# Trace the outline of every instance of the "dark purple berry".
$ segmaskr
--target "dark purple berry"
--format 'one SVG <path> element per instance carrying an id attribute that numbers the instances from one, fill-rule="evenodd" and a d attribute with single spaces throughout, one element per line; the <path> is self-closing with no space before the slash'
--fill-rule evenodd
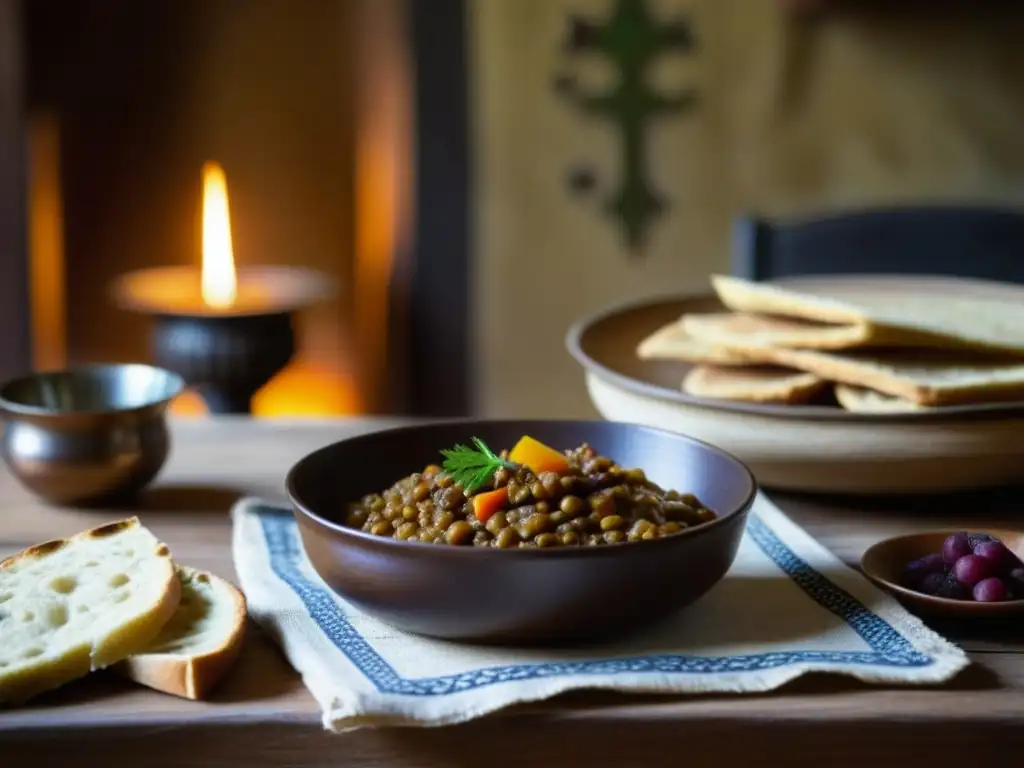
<path id="1" fill-rule="evenodd" d="M 965 600 L 970 599 L 970 590 L 966 587 L 958 582 L 954 574 L 951 570 L 945 577 L 943 583 L 936 593 L 937 596 L 950 599 L 961 600 Z"/>
<path id="2" fill-rule="evenodd" d="M 974 600 L 980 602 L 998 602 L 1008 600 L 1008 592 L 1006 586 L 1002 580 L 996 577 L 991 577 L 978 582 L 974 587 L 972 593 Z"/>
<path id="3" fill-rule="evenodd" d="M 993 541 L 980 542 L 973 550 L 973 554 L 991 561 L 994 568 L 998 571 L 1012 567 L 1011 562 L 1012 555 L 1005 545 L 998 541 Z"/>
<path id="4" fill-rule="evenodd" d="M 946 573 L 928 573 L 920 582 L 919 591 L 929 595 L 939 595 L 947 579 Z"/>
<path id="5" fill-rule="evenodd" d="M 952 571 L 957 581 L 967 587 L 971 587 L 995 574 L 996 569 L 991 560 L 972 554 L 961 557 L 956 561 Z"/>
<path id="6" fill-rule="evenodd" d="M 972 553 L 972 550 L 967 533 L 957 533 L 951 535 L 944 541 L 942 551 L 943 560 L 947 565 L 952 566 L 961 558 Z"/>
<path id="7" fill-rule="evenodd" d="M 925 577 L 931 574 L 943 574 L 945 570 L 945 565 L 941 554 L 937 553 L 932 553 L 909 563 L 906 568 L 904 574 L 904 582 L 906 586 L 916 589 L 922 582 Z"/>

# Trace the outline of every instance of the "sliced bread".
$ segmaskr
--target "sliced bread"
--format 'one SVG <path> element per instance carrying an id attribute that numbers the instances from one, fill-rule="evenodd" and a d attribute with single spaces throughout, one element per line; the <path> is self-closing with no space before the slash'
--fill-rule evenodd
<path id="1" fill-rule="evenodd" d="M 743 367 L 719 367 L 711 365 L 697 365 L 684 378 L 682 389 L 693 396 L 760 403 L 796 404 L 805 402 L 826 388 L 828 383 L 813 374 L 781 368 L 753 366 Z"/>
<path id="2" fill-rule="evenodd" d="M 752 344 L 729 344 L 729 351 L 752 364 L 783 366 L 811 373 L 828 381 L 861 387 L 926 406 L 1009 401 L 1024 399 L 1024 363 L 987 360 L 935 350 L 910 350 L 829 352 L 817 350 L 794 349 Z"/>
<path id="3" fill-rule="evenodd" d="M 692 363 L 707 363 L 719 365 L 727 365 L 740 361 L 714 344 L 690 337 L 683 328 L 681 322 L 677 320 L 658 328 L 642 340 L 637 348 L 637 354 L 640 359 L 657 360 L 668 360 Z"/>
<path id="4" fill-rule="evenodd" d="M 0 562 L 0 702 L 19 702 L 117 662 L 147 646 L 170 618 L 179 603 L 180 586 L 168 547 L 143 526 L 136 517 L 98 527 L 67 538 L 36 545 Z"/>
<path id="5" fill-rule="evenodd" d="M 129 657 L 114 667 L 115 671 L 139 683 L 160 691 L 194 700 L 205 698 L 234 664 L 243 646 L 247 615 L 246 602 L 241 592 L 225 579 L 178 564 L 177 568 L 181 586 L 181 597 L 176 611 L 157 637 L 143 652 Z"/>
<path id="6" fill-rule="evenodd" d="M 825 323 L 862 326 L 863 338 L 859 346 L 891 346 L 992 351 L 1020 355 L 1024 354 L 1024 302 L 999 301 L 991 298 L 959 295 L 915 294 L 898 294 L 882 291 L 866 291 L 846 297 L 832 296 L 714 274 L 710 279 L 716 294 L 725 306 L 737 312 L 775 315 Z"/>

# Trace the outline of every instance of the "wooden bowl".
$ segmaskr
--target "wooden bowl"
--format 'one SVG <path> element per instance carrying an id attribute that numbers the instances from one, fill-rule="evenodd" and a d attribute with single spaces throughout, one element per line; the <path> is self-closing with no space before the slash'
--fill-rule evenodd
<path id="1" fill-rule="evenodd" d="M 633 630 L 665 618 L 696 600 L 723 577 L 734 559 L 756 491 L 754 476 L 740 461 L 717 448 L 683 436 L 643 426 L 597 421 L 478 421 L 468 420 L 411 426 L 362 435 L 327 446 L 303 458 L 288 474 L 286 483 L 306 553 L 320 577 L 349 604 L 403 631 L 453 640 L 512 643 L 550 643 L 587 640 Z M 719 516 L 717 520 L 661 539 L 596 547 L 506 550 L 429 544 L 379 537 L 339 524 L 349 502 L 381 489 L 439 459 L 439 451 L 478 436 L 496 451 L 511 446 L 526 433 L 554 447 L 567 448 L 586 443 L 625 466 L 643 468 L 650 479 L 664 487 L 694 493 Z"/>
<path id="2" fill-rule="evenodd" d="M 994 617 L 1012 615 L 1024 615 L 1024 599 L 985 603 L 937 597 L 921 593 L 903 586 L 901 582 L 904 569 L 909 563 L 926 555 L 941 551 L 945 538 L 958 531 L 948 530 L 903 535 L 886 539 L 875 544 L 866 550 L 861 559 L 861 568 L 866 577 L 918 614 L 937 617 L 963 618 Z M 985 533 L 997 538 L 1019 557 L 1024 558 L 1024 532 L 987 529 L 971 529 L 972 533 Z"/>
<path id="3" fill-rule="evenodd" d="M 762 486 L 804 492 L 863 495 L 937 493 L 1010 484 L 1024 480 L 1024 403 L 957 406 L 906 413 L 861 414 L 848 412 L 833 404 L 797 405 L 755 404 L 691 396 L 681 391 L 681 383 L 690 366 L 682 362 L 641 360 L 635 355 L 638 343 L 652 332 L 688 312 L 723 311 L 714 295 L 650 299 L 604 310 L 576 323 L 567 335 L 567 349 L 582 366 L 589 395 L 598 412 L 607 419 L 662 427 L 717 444 L 750 466 Z M 931 293 L 939 300 L 946 295 L 974 295 L 1024 302 L 1024 288 L 982 281 L 925 277 L 871 277 L 792 278 L 778 284 L 825 291 L 840 298 L 903 292 Z"/>

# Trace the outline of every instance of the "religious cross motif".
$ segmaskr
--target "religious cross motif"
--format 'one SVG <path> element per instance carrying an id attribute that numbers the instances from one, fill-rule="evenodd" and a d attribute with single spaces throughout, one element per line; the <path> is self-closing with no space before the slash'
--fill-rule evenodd
<path id="1" fill-rule="evenodd" d="M 670 94 L 657 93 L 645 82 L 648 69 L 659 56 L 669 53 L 686 54 L 696 46 L 689 20 L 679 19 L 659 23 L 649 12 L 645 0 L 617 0 L 611 16 L 602 23 L 572 16 L 564 44 L 569 55 L 596 52 L 609 58 L 618 76 L 616 84 L 603 93 L 584 93 L 571 75 L 561 75 L 555 78 L 555 90 L 585 115 L 610 121 L 617 127 L 621 143 L 621 167 L 618 187 L 603 203 L 604 211 L 620 220 L 625 241 L 633 254 L 642 252 L 652 221 L 668 206 L 666 200 L 654 190 L 648 175 L 647 131 L 653 119 L 685 111 L 696 103 L 696 93 L 690 89 Z M 593 170 L 581 168 L 571 172 L 569 181 L 572 191 L 583 194 L 597 186 Z"/>

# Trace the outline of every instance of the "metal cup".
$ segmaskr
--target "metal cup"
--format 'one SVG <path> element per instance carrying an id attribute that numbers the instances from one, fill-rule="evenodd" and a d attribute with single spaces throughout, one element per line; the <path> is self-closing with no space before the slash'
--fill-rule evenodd
<path id="1" fill-rule="evenodd" d="M 63 505 L 88 505 L 111 502 L 132 496 L 150 483 L 162 468 L 169 453 L 170 439 L 166 422 L 166 407 L 185 387 L 183 379 L 175 373 L 143 364 L 113 364 L 84 366 L 61 371 L 32 374 L 0 385 L 0 414 L 4 422 L 0 453 L 13 474 L 25 487 L 48 502 Z"/>

